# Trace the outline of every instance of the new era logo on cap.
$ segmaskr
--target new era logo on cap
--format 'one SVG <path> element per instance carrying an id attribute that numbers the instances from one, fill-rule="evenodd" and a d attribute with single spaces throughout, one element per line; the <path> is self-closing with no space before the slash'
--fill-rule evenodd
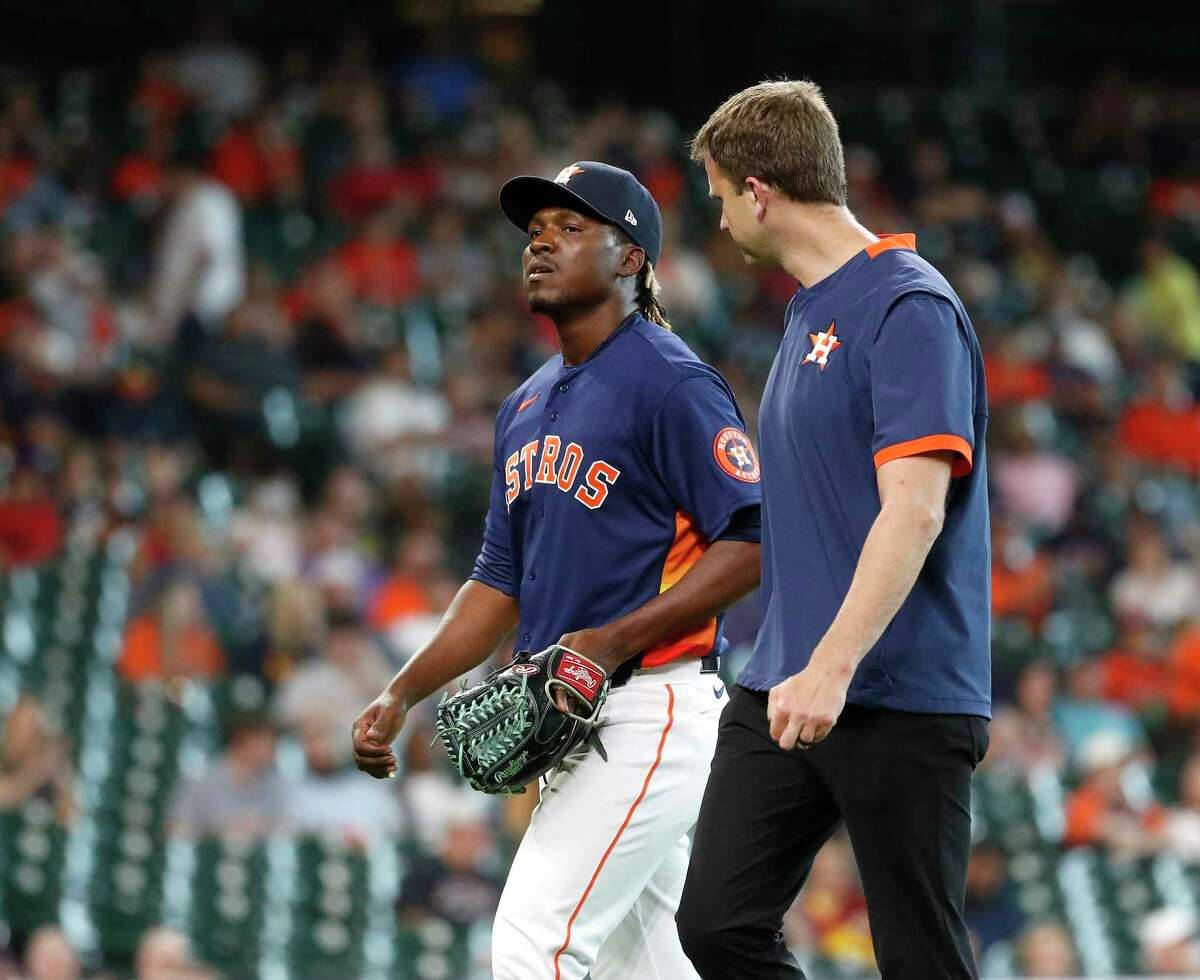
<path id="1" fill-rule="evenodd" d="M 638 223 L 636 219 L 631 210 L 627 210 L 625 216 L 625 221 L 632 225 L 636 226 Z"/>

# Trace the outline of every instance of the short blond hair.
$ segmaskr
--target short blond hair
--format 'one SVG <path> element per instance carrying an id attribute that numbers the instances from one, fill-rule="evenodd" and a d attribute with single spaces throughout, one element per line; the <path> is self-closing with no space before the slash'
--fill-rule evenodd
<path id="1" fill-rule="evenodd" d="M 730 177 L 740 195 L 747 177 L 755 176 L 797 202 L 844 205 L 848 199 L 843 150 L 836 120 L 827 105 L 820 87 L 810 81 L 764 81 L 731 96 L 713 112 L 691 141 L 691 157 L 699 163 L 707 156 Z"/>

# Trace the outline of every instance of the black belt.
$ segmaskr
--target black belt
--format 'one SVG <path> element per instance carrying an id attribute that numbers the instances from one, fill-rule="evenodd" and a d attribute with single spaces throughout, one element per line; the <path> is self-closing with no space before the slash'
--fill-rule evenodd
<path id="1" fill-rule="evenodd" d="M 624 685 L 632 675 L 633 671 L 641 668 L 643 654 L 639 654 L 621 664 L 613 674 L 610 681 L 610 688 L 616 688 Z M 712 653 L 698 660 L 700 674 L 714 674 L 719 671 L 720 659 L 718 654 Z"/>

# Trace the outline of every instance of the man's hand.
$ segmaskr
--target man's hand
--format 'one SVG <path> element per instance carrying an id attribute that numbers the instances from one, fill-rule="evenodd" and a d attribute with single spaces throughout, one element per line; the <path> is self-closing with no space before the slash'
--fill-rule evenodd
<path id="1" fill-rule="evenodd" d="M 850 676 L 830 670 L 821 664 L 810 661 L 806 668 L 772 688 L 769 693 L 767 713 L 771 736 L 783 750 L 789 751 L 798 746 L 804 750 L 825 738 L 835 725 L 844 707 Z"/>
<path id="2" fill-rule="evenodd" d="M 558 644 L 586 657 L 602 667 L 609 678 L 623 662 L 632 655 L 626 648 L 619 635 L 609 627 L 593 628 L 565 634 L 559 639 Z M 558 688 L 554 695 L 554 703 L 560 711 L 567 712 L 569 692 Z"/>
<path id="3" fill-rule="evenodd" d="M 391 747 L 405 721 L 407 710 L 406 705 L 390 693 L 385 691 L 363 711 L 352 727 L 352 739 L 354 760 L 360 770 L 380 779 L 393 777 L 397 771 L 397 762 Z"/>

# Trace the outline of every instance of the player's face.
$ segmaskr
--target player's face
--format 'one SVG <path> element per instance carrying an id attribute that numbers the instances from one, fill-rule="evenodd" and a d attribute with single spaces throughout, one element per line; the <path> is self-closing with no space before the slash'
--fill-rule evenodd
<path id="1" fill-rule="evenodd" d="M 560 309 L 598 304 L 609 296 L 622 261 L 622 249 L 613 236 L 609 225 L 566 208 L 548 207 L 537 212 L 529 224 L 529 241 L 523 252 L 523 281 L 532 310 L 549 314 Z"/>
<path id="2" fill-rule="evenodd" d="M 757 204 L 752 195 L 742 188 L 740 194 L 732 179 L 707 155 L 703 160 L 709 184 L 709 196 L 721 204 L 720 228 L 728 232 L 748 263 L 768 261 L 769 257 L 765 245 L 763 229 L 758 217 Z"/>

